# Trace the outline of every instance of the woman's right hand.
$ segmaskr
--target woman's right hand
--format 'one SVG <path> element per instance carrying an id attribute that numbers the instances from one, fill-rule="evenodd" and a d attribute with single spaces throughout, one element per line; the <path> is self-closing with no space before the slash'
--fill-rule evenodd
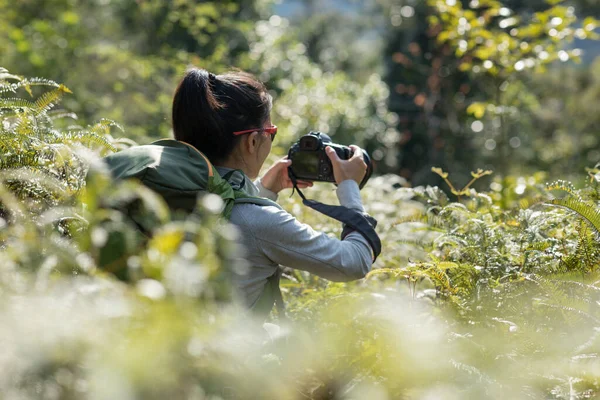
<path id="1" fill-rule="evenodd" d="M 362 149 L 355 145 L 351 145 L 350 147 L 353 151 L 353 156 L 347 160 L 340 159 L 334 149 L 328 146 L 326 148 L 326 153 L 332 163 L 334 175 L 337 184 L 339 184 L 345 180 L 353 180 L 360 185 L 365 175 L 367 168 L 366 162 L 364 162 Z"/>

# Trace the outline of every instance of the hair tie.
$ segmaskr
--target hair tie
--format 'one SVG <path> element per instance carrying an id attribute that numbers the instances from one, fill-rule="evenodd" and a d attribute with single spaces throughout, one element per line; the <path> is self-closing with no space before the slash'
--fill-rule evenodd
<path id="1" fill-rule="evenodd" d="M 212 82 L 216 81 L 217 78 L 216 77 L 214 74 L 209 72 L 208 74 L 209 80 L 210 81 Z"/>

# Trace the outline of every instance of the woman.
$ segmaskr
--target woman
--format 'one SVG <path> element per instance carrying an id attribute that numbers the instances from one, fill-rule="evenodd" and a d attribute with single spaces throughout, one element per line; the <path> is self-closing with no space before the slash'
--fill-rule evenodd
<path id="1" fill-rule="evenodd" d="M 242 185 L 243 190 L 250 195 L 265 197 L 275 201 L 280 191 L 292 187 L 287 171 L 291 161 L 284 158 L 273 165 L 261 179 L 252 182 L 258 175 L 269 153 L 277 131 L 270 118 L 272 100 L 264 85 L 249 74 L 238 72 L 216 75 L 200 69 L 190 69 L 177 87 L 173 100 L 172 120 L 175 139 L 192 145 L 205 154 L 216 167 L 221 176 L 229 176 L 232 184 Z M 373 261 L 371 247 L 361 234 L 353 232 L 338 240 L 313 230 L 310 226 L 301 223 L 284 210 L 274 206 L 260 206 L 252 204 L 237 204 L 232 211 L 231 222 L 239 227 L 250 267 L 248 271 L 235 277 L 235 283 L 248 307 L 257 308 L 261 302 L 270 310 L 277 298 L 276 294 L 264 295 L 269 290 L 269 282 L 277 282 L 279 265 L 304 270 L 333 281 L 348 281 L 363 278 L 370 270 Z M 327 147 L 327 154 L 332 162 L 339 201 L 344 206 L 364 212 L 358 187 L 367 169 L 358 146 L 352 146 L 355 156 L 348 160 L 340 160 L 333 149 Z M 313 185 L 309 182 L 299 182 L 300 189 Z M 241 170 L 243 174 L 230 174 L 236 170 Z"/>

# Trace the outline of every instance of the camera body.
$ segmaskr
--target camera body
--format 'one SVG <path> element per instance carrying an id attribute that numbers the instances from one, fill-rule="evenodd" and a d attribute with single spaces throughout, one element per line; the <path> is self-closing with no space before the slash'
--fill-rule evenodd
<path id="1" fill-rule="evenodd" d="M 312 181 L 335 182 L 332 164 L 324 149 L 328 146 L 334 149 L 340 159 L 346 160 L 353 156 L 353 150 L 346 146 L 333 143 L 328 135 L 321 132 L 314 132 L 313 131 L 301 137 L 289 150 L 288 157 L 292 162 L 290 169 L 290 173 L 294 175 L 296 179 L 303 180 Z M 359 186 L 361 188 L 365 185 L 371 175 L 373 170 L 371 160 L 367 152 L 363 150 L 363 158 L 367 168 L 365 175 Z"/>

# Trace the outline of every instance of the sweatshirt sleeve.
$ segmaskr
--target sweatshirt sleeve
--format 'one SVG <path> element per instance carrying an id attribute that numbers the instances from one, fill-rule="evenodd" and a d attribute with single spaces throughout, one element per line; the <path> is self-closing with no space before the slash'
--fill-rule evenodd
<path id="1" fill-rule="evenodd" d="M 367 241 L 357 232 L 350 233 L 342 241 L 314 230 L 310 226 L 301 223 L 288 213 L 275 207 L 261 207 L 250 213 L 244 213 L 242 219 L 252 233 L 255 243 L 263 254 L 272 261 L 280 265 L 306 271 L 333 281 L 349 281 L 362 278 L 370 271 L 373 260 L 371 248 Z M 337 192 L 340 202 L 344 206 L 362 211 L 363 209 L 357 183 L 352 181 L 344 181 L 339 186 Z M 249 204 L 248 207 L 258 207 Z"/>
<path id="2" fill-rule="evenodd" d="M 278 197 L 278 194 L 266 188 L 262 185 L 262 183 L 261 179 L 257 179 L 257 180 L 253 182 L 257 188 L 258 190 L 258 196 L 267 198 L 273 201 L 276 201 Z"/>

